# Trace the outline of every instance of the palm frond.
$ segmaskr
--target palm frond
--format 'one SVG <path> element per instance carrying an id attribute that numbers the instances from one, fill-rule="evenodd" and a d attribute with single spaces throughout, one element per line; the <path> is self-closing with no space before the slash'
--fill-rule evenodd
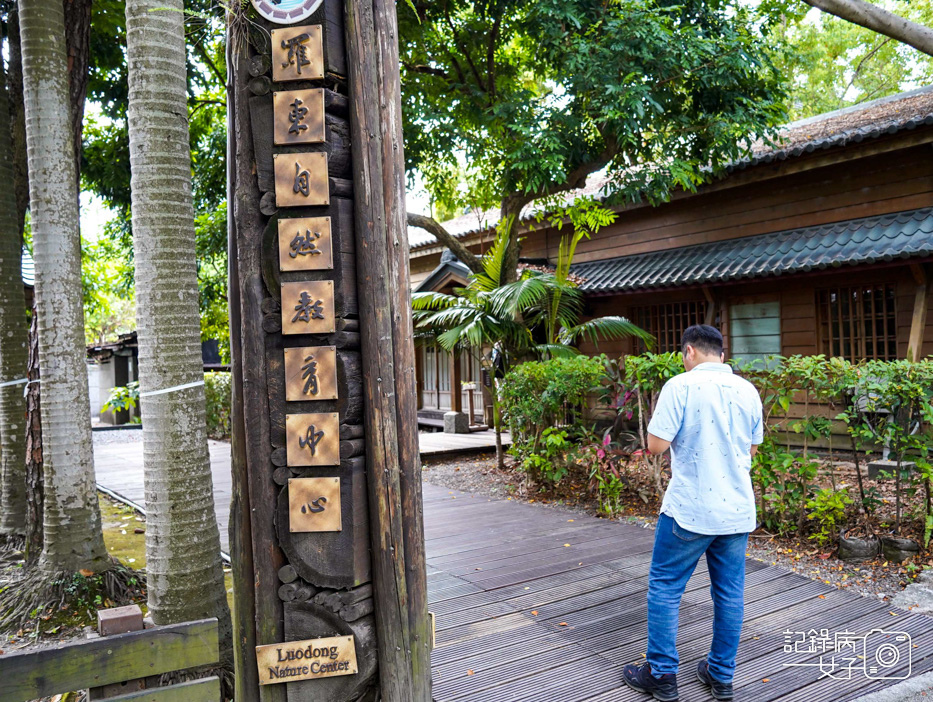
<path id="1" fill-rule="evenodd" d="M 503 268 L 508 248 L 509 238 L 507 231 L 499 230 L 492 246 L 481 258 L 481 263 L 484 270 L 480 273 L 474 273 L 470 280 L 470 286 L 486 292 L 490 292 L 498 287 L 504 278 L 504 272 Z"/>
<path id="2" fill-rule="evenodd" d="M 541 276 L 529 276 L 500 287 L 489 295 L 494 308 L 505 314 L 512 316 L 519 313 L 523 313 L 538 305 L 543 304 L 548 295 L 548 286 Z"/>
<path id="3" fill-rule="evenodd" d="M 434 292 L 416 292 L 411 295 L 413 310 L 434 310 L 441 309 L 455 305 L 461 300 L 457 296 Z"/>
<path id="4" fill-rule="evenodd" d="M 573 344 L 581 340 L 586 340 L 598 346 L 599 341 L 614 340 L 632 337 L 637 337 L 648 343 L 653 342 L 653 337 L 645 331 L 624 317 L 618 316 L 608 316 L 590 320 L 586 322 L 567 328 L 562 329 L 559 336 L 560 343 Z"/>
<path id="5" fill-rule="evenodd" d="M 539 344 L 534 347 L 535 352 L 542 358 L 567 358 L 575 356 L 581 353 L 577 348 L 562 343 L 554 344 Z"/>

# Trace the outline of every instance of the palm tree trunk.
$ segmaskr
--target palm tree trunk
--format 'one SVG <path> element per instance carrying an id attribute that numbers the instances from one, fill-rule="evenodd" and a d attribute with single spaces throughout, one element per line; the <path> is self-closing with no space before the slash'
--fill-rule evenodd
<path id="1" fill-rule="evenodd" d="M 186 62 L 182 0 L 130 0 L 126 3 L 129 80 L 129 131 L 132 180 L 132 222 L 134 241 L 141 393 L 180 388 L 142 399 L 147 529 L 146 536 L 149 610 L 158 625 L 209 617 L 219 618 L 224 651 L 230 652 L 230 620 L 224 585 L 207 439 L 201 350 L 186 92 Z"/>
<path id="2" fill-rule="evenodd" d="M 0 536 L 17 541 L 25 534 L 26 512 L 25 477 L 25 406 L 23 385 L 14 383 L 26 377 L 27 334 L 25 298 L 22 277 L 22 239 L 14 189 L 9 186 L 0 189 L 0 384 L 13 383 L 0 388 Z M 0 61 L 0 182 L 8 184 L 13 182 L 13 152 L 6 82 L 2 61 Z"/>
<path id="3" fill-rule="evenodd" d="M 39 354 L 44 390 L 41 412 L 44 431 L 44 544 L 37 568 L 46 574 L 84 570 L 103 572 L 111 567 L 103 541 L 94 477 L 84 345 L 84 319 L 81 294 L 81 261 L 74 152 L 69 111 L 60 107 L 69 105 L 69 71 L 65 48 L 64 12 L 61 0 L 23 0 L 19 5 L 21 33 L 31 218 L 36 275 L 36 302 L 39 330 Z"/>

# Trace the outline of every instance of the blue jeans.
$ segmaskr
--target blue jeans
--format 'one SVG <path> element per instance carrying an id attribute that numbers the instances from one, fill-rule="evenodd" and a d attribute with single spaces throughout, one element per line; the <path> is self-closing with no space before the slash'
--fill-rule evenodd
<path id="1" fill-rule="evenodd" d="M 649 580 L 647 619 L 648 627 L 647 659 L 655 676 L 677 672 L 679 660 L 676 645 L 680 601 L 688 581 L 702 555 L 706 554 L 714 609 L 712 646 L 708 657 L 709 673 L 715 680 L 731 682 L 735 669 L 735 662 L 743 620 L 744 600 L 745 557 L 748 534 L 716 535 L 703 535 L 685 530 L 670 516 L 661 514 L 657 524 Z"/>

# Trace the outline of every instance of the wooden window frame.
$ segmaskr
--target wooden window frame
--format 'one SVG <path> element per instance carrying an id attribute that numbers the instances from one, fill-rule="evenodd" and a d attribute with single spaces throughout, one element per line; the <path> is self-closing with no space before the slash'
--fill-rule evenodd
<path id="1" fill-rule="evenodd" d="M 681 338 L 684 330 L 693 325 L 705 323 L 709 302 L 704 299 L 693 299 L 643 305 L 634 305 L 629 310 L 629 319 L 654 336 L 657 342 L 654 352 L 659 353 L 679 351 Z M 645 348 L 641 342 L 636 342 L 637 353 L 645 352 Z M 666 341 L 673 344 L 671 348 L 667 348 Z M 649 323 L 645 324 L 646 319 Z"/>
<path id="2" fill-rule="evenodd" d="M 879 360 L 894 360 L 898 358 L 897 282 L 884 281 L 859 285 L 823 287 L 815 290 L 815 299 L 819 352 L 829 357 L 842 357 L 854 362 L 862 359 Z M 870 304 L 865 304 L 865 291 L 871 291 Z M 847 310 L 844 314 L 842 300 L 848 301 Z M 834 304 L 837 309 L 835 318 L 832 313 Z M 879 354 L 879 346 L 884 348 L 884 354 Z M 882 332 L 878 333 L 879 322 L 881 322 Z M 867 353 L 870 342 L 872 353 Z M 831 301 L 835 292 L 836 302 Z M 845 353 L 847 345 L 850 353 Z"/>

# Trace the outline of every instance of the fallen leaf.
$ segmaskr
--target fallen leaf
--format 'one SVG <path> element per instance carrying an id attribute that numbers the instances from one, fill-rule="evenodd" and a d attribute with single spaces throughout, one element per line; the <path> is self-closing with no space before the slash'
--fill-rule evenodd
<path id="1" fill-rule="evenodd" d="M 821 599 L 826 599 L 826 596 L 824 595 L 819 595 L 818 598 Z"/>
<path id="2" fill-rule="evenodd" d="M 473 670 L 471 669 L 470 668 L 467 672 L 467 675 L 470 676 L 471 676 L 475 674 Z"/>
<path id="3" fill-rule="evenodd" d="M 85 569 L 80 569 L 79 572 L 82 576 L 87 577 L 93 576 L 94 575 L 94 571 L 89 570 Z"/>
<path id="4" fill-rule="evenodd" d="M 763 678 L 762 681 L 764 683 L 766 683 L 770 681 L 770 679 L 768 678 Z"/>
<path id="5" fill-rule="evenodd" d="M 565 547 L 570 547 L 570 544 L 569 543 L 565 543 L 564 546 Z"/>
<path id="6" fill-rule="evenodd" d="M 534 616 L 536 616 L 540 613 L 536 610 L 534 610 L 530 613 Z"/>
<path id="7" fill-rule="evenodd" d="M 563 627 L 569 626 L 568 625 L 568 623 L 564 622 L 561 622 L 557 625 Z"/>
<path id="8" fill-rule="evenodd" d="M 892 611 L 891 611 L 888 613 L 892 616 L 898 616 L 898 614 Z"/>
<path id="9" fill-rule="evenodd" d="M 576 520 L 572 519 L 569 519 L 566 521 L 570 522 L 574 522 Z"/>

